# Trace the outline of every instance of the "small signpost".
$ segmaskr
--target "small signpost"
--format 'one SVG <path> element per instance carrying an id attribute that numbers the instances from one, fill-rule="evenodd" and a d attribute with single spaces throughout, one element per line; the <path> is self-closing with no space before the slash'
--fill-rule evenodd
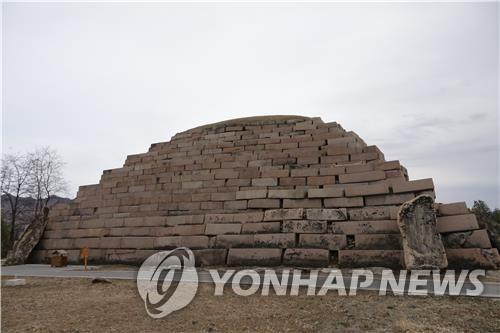
<path id="1" fill-rule="evenodd" d="M 81 251 L 81 258 L 83 258 L 85 267 L 85 270 L 87 270 L 87 263 L 89 255 L 89 249 L 88 247 L 84 247 Z"/>

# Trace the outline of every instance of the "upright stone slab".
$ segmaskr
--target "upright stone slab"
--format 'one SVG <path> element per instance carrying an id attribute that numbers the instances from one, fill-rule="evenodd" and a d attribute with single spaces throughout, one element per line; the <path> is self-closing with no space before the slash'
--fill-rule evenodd
<path id="1" fill-rule="evenodd" d="M 434 202 L 433 197 L 426 195 L 421 195 L 403 204 L 400 209 L 398 215 L 398 225 L 403 239 L 404 261 L 407 269 L 439 269 L 446 268 L 448 264 L 446 254 L 441 237 L 437 230 L 436 221 L 437 221 L 434 209 Z"/>
<path id="2" fill-rule="evenodd" d="M 15 241 L 12 248 L 9 252 L 5 261 L 5 265 L 13 265 L 24 264 L 33 250 L 40 240 L 45 230 L 47 224 L 49 212 L 49 208 L 45 207 L 43 211 L 43 217 L 35 218 L 27 228 L 18 240 Z"/>

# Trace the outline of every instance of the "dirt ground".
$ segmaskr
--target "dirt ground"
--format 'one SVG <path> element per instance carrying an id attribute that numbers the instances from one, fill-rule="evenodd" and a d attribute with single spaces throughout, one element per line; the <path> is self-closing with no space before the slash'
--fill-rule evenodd
<path id="1" fill-rule="evenodd" d="M 259 292 L 249 297 L 238 296 L 229 288 L 220 296 L 213 296 L 214 286 L 210 284 L 201 284 L 193 301 L 185 308 L 162 319 L 153 319 L 148 316 L 133 280 L 113 280 L 113 284 L 92 284 L 90 279 L 27 278 L 26 286 L 2 287 L 1 324 L 3 332 L 186 332 L 356 332 L 364 331 L 381 332 L 500 332 L 500 301 L 481 298 L 415 296 L 379 296 L 374 292 L 358 292 L 358 296 L 339 296 L 329 291 L 326 296 L 260 296 Z"/>

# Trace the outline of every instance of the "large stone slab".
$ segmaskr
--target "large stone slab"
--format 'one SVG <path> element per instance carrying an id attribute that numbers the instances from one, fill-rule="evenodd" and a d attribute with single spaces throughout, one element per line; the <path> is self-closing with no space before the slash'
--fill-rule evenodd
<path id="1" fill-rule="evenodd" d="M 360 234 L 355 236 L 355 249 L 372 250 L 402 250 L 401 240 L 401 236 L 398 234 Z"/>
<path id="2" fill-rule="evenodd" d="M 488 233 L 486 229 L 469 231 L 454 233 L 450 233 L 442 236 L 444 244 L 446 248 L 484 248 L 482 249 L 492 248 Z"/>
<path id="3" fill-rule="evenodd" d="M 195 257 L 195 266 L 207 266 L 224 265 L 226 261 L 227 253 L 227 249 L 201 249 L 199 250 L 194 250 L 193 253 Z"/>
<path id="4" fill-rule="evenodd" d="M 337 221 L 341 221 L 347 219 L 347 213 L 345 208 L 342 209 L 307 209 L 306 212 L 307 219 L 312 220 Z"/>
<path id="5" fill-rule="evenodd" d="M 317 248 L 333 250 L 337 250 L 345 248 L 347 244 L 345 235 L 323 234 L 300 234 L 299 242 L 299 246 L 305 248 Z"/>
<path id="6" fill-rule="evenodd" d="M 469 269 L 472 267 L 476 268 L 491 269 L 498 269 L 500 266 L 500 256 L 498 250 L 495 248 L 488 249 L 470 248 L 462 248 L 460 249 L 447 249 L 446 251 L 449 262 L 449 268 L 456 269 Z"/>
<path id="7" fill-rule="evenodd" d="M 480 229 L 475 215 L 473 214 L 467 214 L 465 215 L 443 216 L 437 218 L 437 228 L 438 232 L 443 233 L 466 231 Z"/>
<path id="8" fill-rule="evenodd" d="M 442 203 L 438 204 L 438 211 L 440 216 L 458 215 L 462 215 L 470 213 L 469 212 L 465 202 L 457 202 L 455 203 L 444 204 Z"/>
<path id="9" fill-rule="evenodd" d="M 254 247 L 278 248 L 294 247 L 295 243 L 295 233 L 276 233 L 274 234 L 254 234 Z"/>
<path id="10" fill-rule="evenodd" d="M 242 225 L 242 231 L 240 231 L 244 234 L 266 233 L 279 233 L 281 229 L 281 223 L 279 222 L 264 222 L 262 223 L 246 223 Z"/>
<path id="11" fill-rule="evenodd" d="M 338 263 L 340 267 L 386 267 L 396 269 L 403 267 L 403 251 L 393 250 L 340 250 L 339 252 Z"/>
<path id="12" fill-rule="evenodd" d="M 359 221 L 337 222 L 333 222 L 329 228 L 329 232 L 336 234 L 352 234 L 350 235 L 359 234 L 382 234 L 395 233 L 399 234 L 399 229 L 396 220 L 374 220 L 372 221 Z"/>
<path id="13" fill-rule="evenodd" d="M 446 268 L 448 264 L 446 254 L 441 237 L 437 229 L 434 207 L 434 198 L 428 195 L 421 195 L 403 204 L 400 209 L 398 215 L 398 224 L 402 237 L 403 242 L 404 258 L 405 265 L 407 269 L 439 269 Z"/>
<path id="14" fill-rule="evenodd" d="M 283 261 L 284 265 L 292 266 L 307 267 L 327 267 L 329 263 L 329 251 L 325 249 L 304 249 L 298 248 L 294 249 L 290 248 L 286 249 L 283 257 Z"/>
<path id="15" fill-rule="evenodd" d="M 292 220 L 288 221 L 283 221 L 283 232 L 302 233 L 326 233 L 327 229 L 327 221 L 323 221 L 301 220 Z"/>
<path id="16" fill-rule="evenodd" d="M 253 248 L 249 249 L 241 249 L 231 248 L 228 255 L 227 262 L 227 266 L 252 266 L 256 265 L 263 266 L 278 266 L 281 262 L 282 249 L 257 249 Z"/>

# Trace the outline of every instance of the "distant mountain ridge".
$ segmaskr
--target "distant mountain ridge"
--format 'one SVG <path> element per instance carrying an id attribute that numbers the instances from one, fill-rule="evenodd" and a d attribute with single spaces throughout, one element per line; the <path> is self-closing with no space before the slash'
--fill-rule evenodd
<path id="1" fill-rule="evenodd" d="M 50 197 L 48 204 L 49 208 L 50 207 L 60 202 L 67 203 L 73 200 L 72 199 L 59 196 L 55 195 Z M 35 203 L 35 199 L 30 197 L 21 197 L 20 200 L 22 205 L 24 205 L 28 207 L 34 207 Z M 2 195 L 1 197 L 2 209 L 9 209 L 9 205 L 7 195 Z"/>
<path id="2" fill-rule="evenodd" d="M 33 217 L 32 215 L 36 202 L 36 200 L 30 197 L 21 197 L 19 203 L 22 208 L 23 213 L 18 216 L 16 220 L 16 234 L 19 235 L 31 222 Z M 9 201 L 6 195 L 1 195 L 1 216 L 3 221 L 10 223 L 10 206 Z M 67 198 L 54 195 L 50 197 L 48 204 L 49 208 L 59 203 L 68 203 L 72 201 L 72 199 Z"/>

